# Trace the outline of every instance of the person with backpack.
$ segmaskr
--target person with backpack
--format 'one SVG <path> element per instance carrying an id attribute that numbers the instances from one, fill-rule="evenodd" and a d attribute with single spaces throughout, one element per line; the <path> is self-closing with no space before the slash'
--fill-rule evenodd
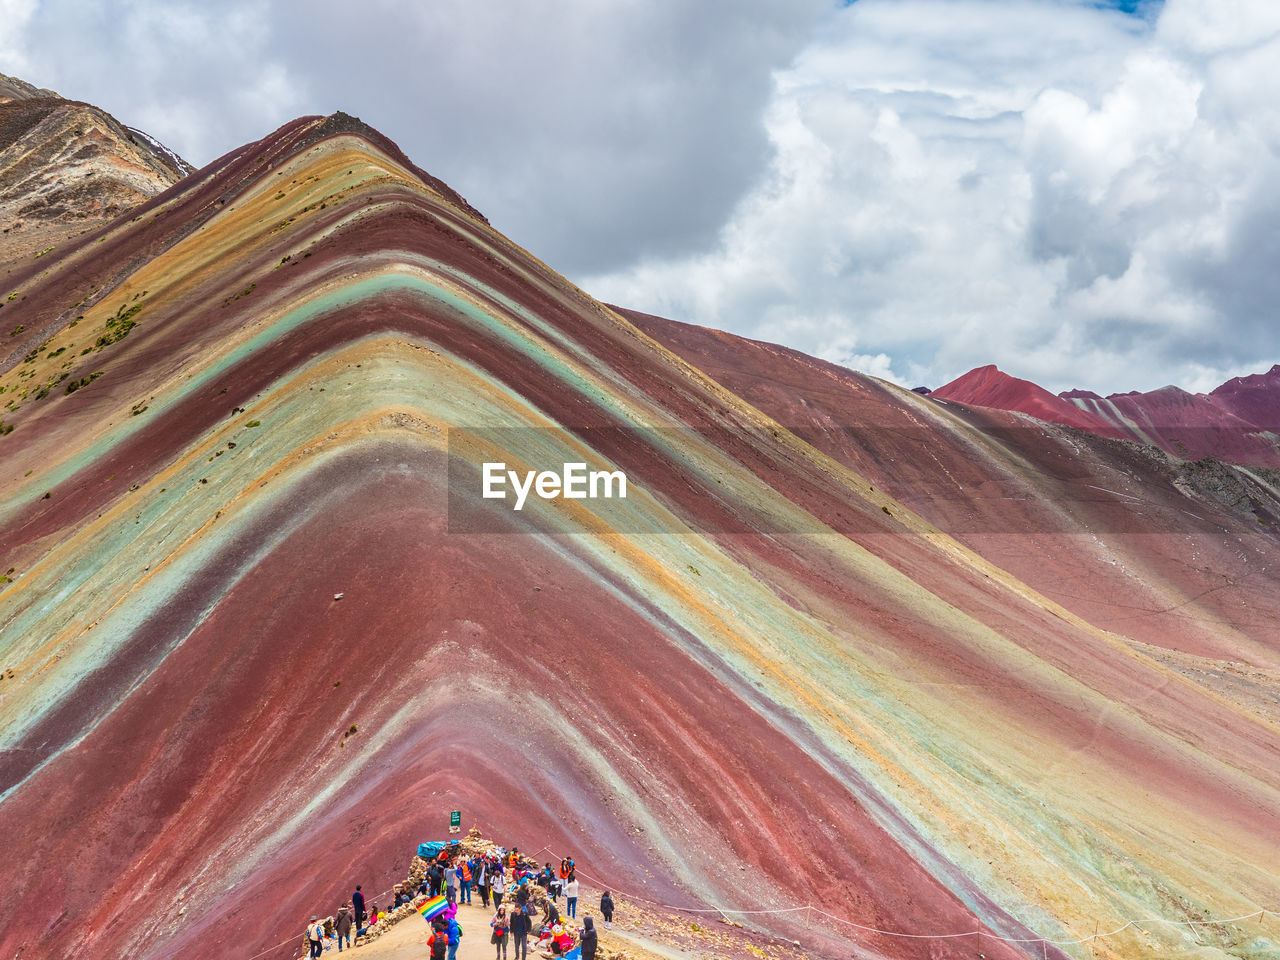
<path id="1" fill-rule="evenodd" d="M 310 958 L 319 958 L 322 954 L 322 946 L 323 926 L 319 921 L 317 916 L 313 915 L 306 929 L 306 936 L 308 944 Z"/>
<path id="2" fill-rule="evenodd" d="M 450 946 L 450 940 L 445 923 L 438 918 L 432 923 L 432 932 L 427 941 L 431 960 L 447 960 L 447 956 Z"/>
<path id="3" fill-rule="evenodd" d="M 611 928 L 612 920 L 614 909 L 614 903 L 611 897 L 610 892 L 606 890 L 603 894 L 600 903 L 600 909 L 605 922 L 606 928 Z"/>
<path id="4" fill-rule="evenodd" d="M 579 891 L 579 884 L 576 878 L 576 873 L 570 872 L 565 890 L 567 898 L 566 911 L 566 916 L 572 918 L 576 918 L 576 908 Z"/>
<path id="5" fill-rule="evenodd" d="M 338 951 L 342 952 L 344 938 L 348 947 L 351 947 L 351 940 L 352 918 L 349 904 L 343 904 L 336 916 L 334 923 L 334 928 L 337 940 Z"/>
<path id="6" fill-rule="evenodd" d="M 496 945 L 496 953 L 495 960 L 506 960 L 509 925 L 506 907 L 499 905 L 490 925 L 492 929 L 491 942 Z"/>
<path id="7" fill-rule="evenodd" d="M 496 866 L 493 871 L 491 888 L 493 896 L 493 900 L 495 908 L 500 906 L 505 892 L 505 884 L 503 876 L 503 870 L 501 866 Z"/>
<path id="8" fill-rule="evenodd" d="M 456 960 L 458 947 L 463 934 L 461 927 L 457 922 L 456 915 L 449 918 L 447 925 L 447 933 L 449 940 L 448 953 L 447 960 Z"/>

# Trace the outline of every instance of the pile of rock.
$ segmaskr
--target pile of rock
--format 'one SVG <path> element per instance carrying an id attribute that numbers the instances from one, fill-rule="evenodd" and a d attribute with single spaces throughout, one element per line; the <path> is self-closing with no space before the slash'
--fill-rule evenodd
<path id="1" fill-rule="evenodd" d="M 418 914 L 414 904 L 404 904 L 399 907 L 389 911 L 382 915 L 377 923 L 367 929 L 365 934 L 355 938 L 354 945 L 358 946 L 372 942 L 386 932 L 396 923 L 408 916 Z"/>
<path id="2" fill-rule="evenodd" d="M 492 857 L 500 856 L 498 845 L 484 838 L 477 827 L 473 826 L 465 837 L 459 843 L 460 850 L 463 855 L 469 858 L 473 856 Z"/>

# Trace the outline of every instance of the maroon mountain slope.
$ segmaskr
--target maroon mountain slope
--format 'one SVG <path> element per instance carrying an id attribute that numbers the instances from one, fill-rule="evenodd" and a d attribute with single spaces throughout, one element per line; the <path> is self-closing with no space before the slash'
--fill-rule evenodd
<path id="1" fill-rule="evenodd" d="M 932 392 L 931 396 L 938 399 L 1025 413 L 1040 419 L 1089 430 L 1103 436 L 1118 436 L 1114 427 L 1103 419 L 1078 408 L 1031 382 L 1013 377 L 1001 371 L 994 365 L 987 365 L 973 370 Z"/>
<path id="2" fill-rule="evenodd" d="M 1271 581 L 1263 572 L 1278 558 L 1273 537 L 1263 533 L 1252 505 L 1268 493 L 1224 465 L 1182 465 L 1146 448 L 1045 425 L 1042 429 L 1001 410 L 935 405 L 864 375 L 780 346 L 624 309 L 635 325 L 806 440 L 1068 609 L 1109 630 L 1164 649 L 1208 658 L 1231 658 L 1238 626 L 1246 632 L 1266 631 L 1277 610 L 1264 596 Z M 1224 537 L 1218 522 L 1198 519 L 1218 515 L 1225 504 L 1235 505 L 1245 548 Z M 963 423 L 962 431 L 940 431 L 932 424 L 940 416 Z"/>
<path id="3" fill-rule="evenodd" d="M 1208 399 L 1237 417 L 1267 431 L 1280 432 L 1280 363 L 1265 373 L 1231 379 L 1211 392 Z"/>
<path id="4" fill-rule="evenodd" d="M 1032 415 L 1046 421 L 1086 429 L 1101 436 L 1122 437 L 1158 447 L 1184 460 L 1214 458 L 1244 465 L 1280 467 L 1280 445 L 1276 437 L 1265 435 L 1280 423 L 1280 365 L 1267 374 L 1232 380 L 1208 395 L 1189 393 L 1171 385 L 1151 392 L 1132 392 L 1101 397 L 1091 391 L 1071 390 L 1056 396 L 1032 383 L 1008 376 L 990 365 L 972 371 L 933 392 L 934 398 Z"/>

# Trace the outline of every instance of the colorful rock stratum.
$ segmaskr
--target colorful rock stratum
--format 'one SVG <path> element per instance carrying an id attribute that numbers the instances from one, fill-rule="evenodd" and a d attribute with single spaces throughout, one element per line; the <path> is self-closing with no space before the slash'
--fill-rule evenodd
<path id="1" fill-rule="evenodd" d="M 14 896 L 0 930 L 0 957 L 295 957 L 303 922 L 317 907 L 401 876 L 416 842 L 442 835 L 448 810 L 528 849 L 548 845 L 623 892 L 686 908 L 784 910 L 812 904 L 858 928 L 803 909 L 735 917 L 837 958 L 1265 957 L 1280 946 L 1280 881 L 1280 607 L 1276 477 L 1264 470 L 1185 460 L 1127 440 L 931 399 L 778 347 L 603 306 L 491 228 L 475 210 L 374 131 L 343 115 L 302 118 L 206 167 L 119 219 L 12 273 L 3 311 L 0 561 L 0 887 Z M 478 496 L 483 463 L 526 470 L 577 462 L 627 475 L 627 499 L 488 501 Z M 1236 924 L 1142 924 L 1080 945 L 1137 917 L 1209 922 L 1252 914 Z"/>

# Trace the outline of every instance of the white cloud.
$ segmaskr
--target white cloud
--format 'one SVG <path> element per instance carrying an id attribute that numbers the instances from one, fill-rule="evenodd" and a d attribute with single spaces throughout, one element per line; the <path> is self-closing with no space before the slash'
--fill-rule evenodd
<path id="1" fill-rule="evenodd" d="M 23 79 L 29 79 L 24 75 L 29 69 L 30 65 L 26 55 L 24 38 L 27 26 L 35 12 L 36 0 L 0 0 L 0 72 Z"/>
<path id="2" fill-rule="evenodd" d="M 987 361 L 1056 389 L 1079 385 L 1106 392 L 1182 381 L 1200 388 L 1249 368 L 1266 369 L 1280 355 L 1280 325 L 1272 323 L 1280 242 L 1263 211 L 1280 210 L 1277 6 L 1170 0 L 1155 24 L 1083 3 L 898 0 L 863 0 L 835 15 L 824 36 L 778 75 L 765 122 L 774 152 L 770 168 L 709 249 L 693 257 L 658 259 L 583 281 L 589 290 L 616 302 L 833 356 L 833 342 L 936 385 Z"/>
<path id="3" fill-rule="evenodd" d="M 1280 353 L 1280 233 L 1280 5 L 1270 0 L 1168 0 L 1152 22 L 1082 0 L 864 0 L 839 8 L 830 0 L 566 1 L 551 18 L 540 5 L 473 0 L 339 2 L 144 0 L 89 5 L 75 0 L 0 0 L 0 69 L 102 106 L 201 164 L 299 114 L 348 110 L 395 138 L 418 163 L 450 182 L 516 240 L 599 296 L 635 308 L 741 332 L 933 386 L 987 361 L 1056 389 L 1079 385 L 1104 392 L 1208 380 L 1270 365 Z"/>

